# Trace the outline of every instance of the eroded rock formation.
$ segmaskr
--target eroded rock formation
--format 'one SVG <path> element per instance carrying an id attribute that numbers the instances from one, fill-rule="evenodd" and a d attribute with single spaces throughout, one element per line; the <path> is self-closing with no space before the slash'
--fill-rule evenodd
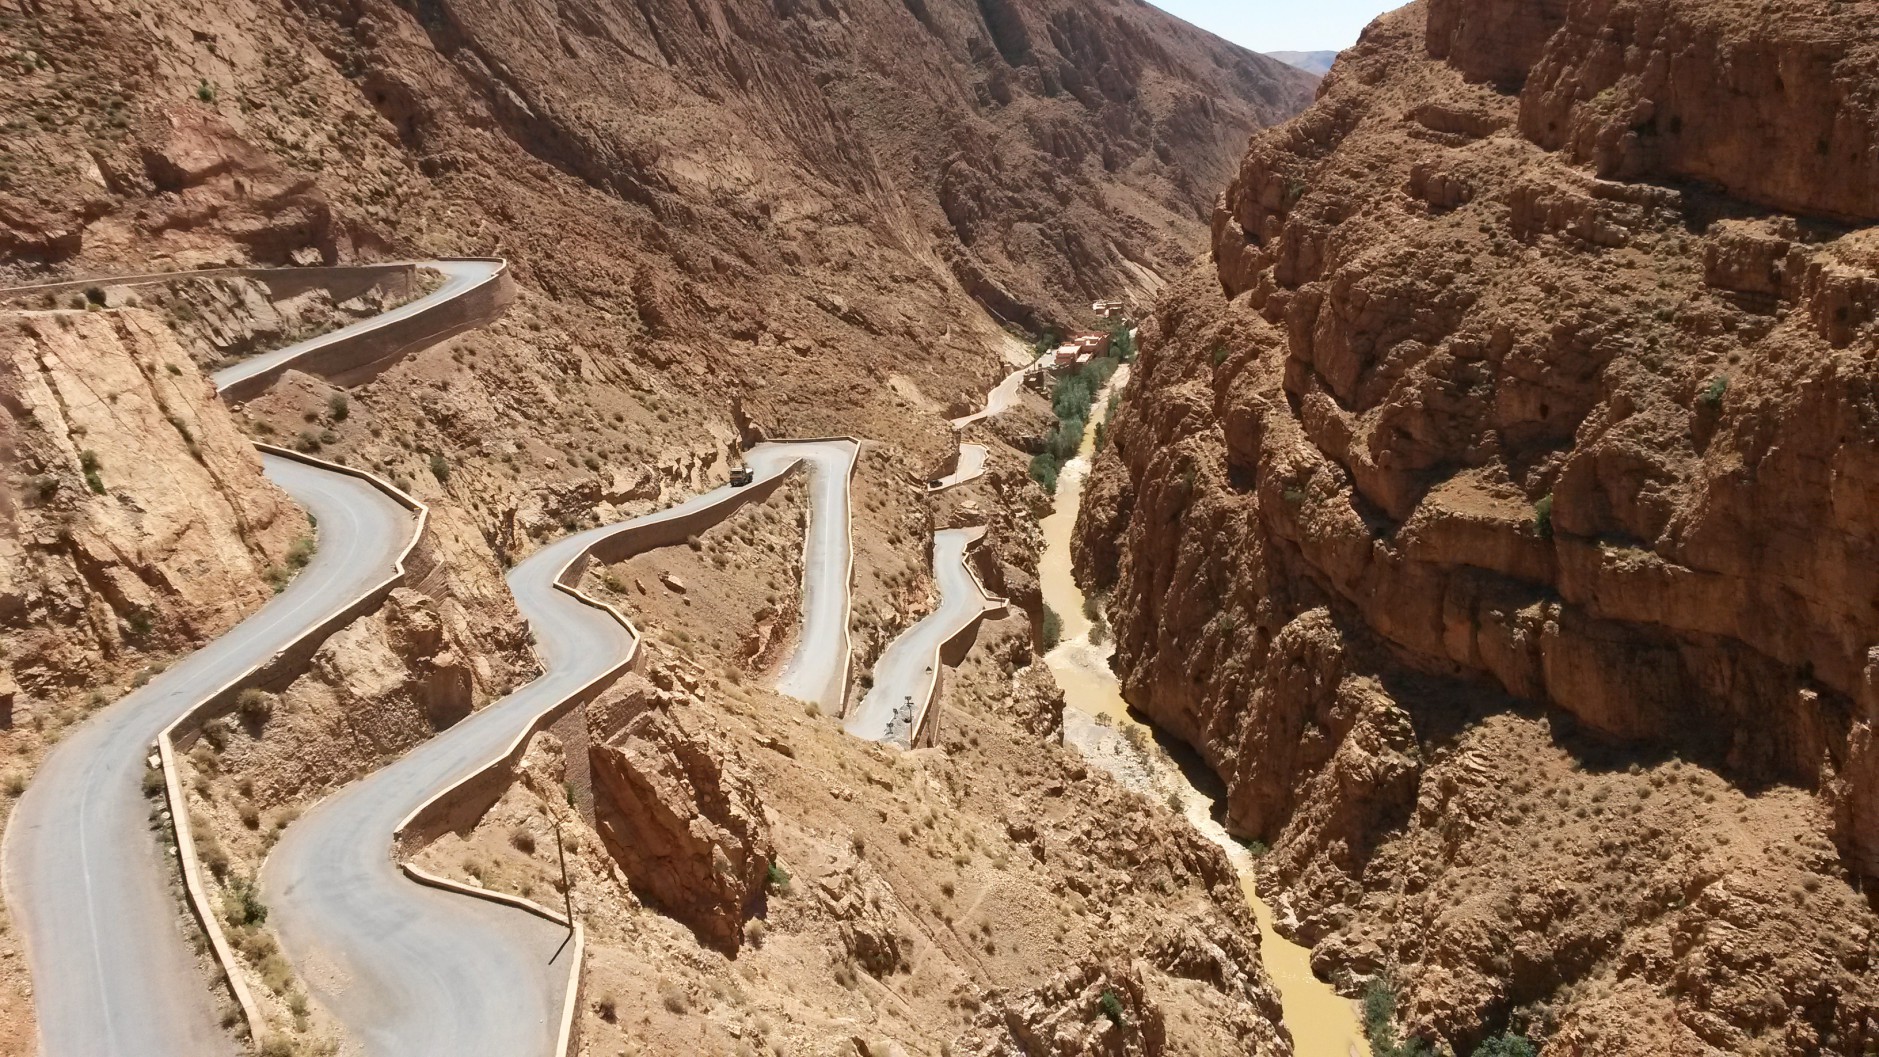
<path id="1" fill-rule="evenodd" d="M 260 458 L 220 407 L 210 386 L 158 318 L 141 310 L 95 312 L 63 307 L 13 315 L 0 325 L 0 654 L 26 696 L 42 699 L 94 685 L 145 655 L 185 646 L 222 632 L 269 598 L 265 573 L 281 569 L 296 537 L 310 533 L 304 514 L 262 476 Z"/>
<path id="2" fill-rule="evenodd" d="M 734 952 L 743 941 L 742 923 L 763 892 L 774 851 L 761 801 L 743 763 L 721 737 L 681 722 L 674 712 L 657 704 L 659 692 L 637 676 L 630 676 L 607 697 L 644 703 L 644 707 L 627 709 L 617 729 L 601 738 L 602 725 L 590 728 L 596 739 L 589 746 L 597 831 L 637 894 L 693 929 L 703 942 Z"/>
<path id="3" fill-rule="evenodd" d="M 1028 1057 L 1035 1054 L 1056 1057 L 1158 1057 L 1165 1052 L 1167 1030 L 1161 1011 L 1147 994 L 1138 973 L 1124 965 L 1088 962 L 1070 968 L 1039 987 L 1014 993 L 994 993 L 988 999 L 979 1030 L 962 1041 L 962 1050 L 978 1057 Z"/>
<path id="4" fill-rule="evenodd" d="M 1153 345 L 1102 455 L 1081 524 L 1081 572 L 1113 590 L 1119 666 L 1129 700 L 1199 749 L 1228 782 L 1231 825 L 1275 844 L 1265 872 L 1283 884 L 1325 970 L 1394 974 L 1413 1030 L 1464 1048 L 1505 1022 L 1553 1040 L 1558 1052 L 1858 1052 L 1874 1040 L 1873 915 L 1856 886 L 1879 873 L 1873 753 L 1879 613 L 1879 410 L 1874 401 L 1879 256 L 1870 93 L 1875 82 L 1871 4 L 1738 5 L 1659 0 L 1626 4 L 1432 0 L 1378 20 L 1343 58 L 1311 111 L 1256 140 L 1215 216 L 1213 265 L 1163 298 Z M 1815 968 L 1747 977 L 1756 959 Z M 1769 847 L 1745 850 L 1734 838 L 1747 818 Z M 1664 797 L 1695 773 L 1702 795 Z"/>

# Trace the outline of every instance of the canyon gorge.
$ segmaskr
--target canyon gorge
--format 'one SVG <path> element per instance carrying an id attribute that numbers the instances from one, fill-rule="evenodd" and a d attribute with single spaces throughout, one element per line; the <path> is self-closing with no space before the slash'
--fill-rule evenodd
<path id="1" fill-rule="evenodd" d="M 707 1054 L 890 1057 L 1869 1055 L 1879 1032 L 1879 199 L 1879 0 L 1420 0 L 1378 17 L 1345 52 L 1256 55 L 1136 0 L 0 0 L 0 810 L 0 1057 Z M 145 932 L 74 952 L 125 909 L 88 872 L 146 880 Z M 245 671 L 199 672 L 266 629 L 294 631 Z M 140 969 L 159 1014 L 123 995 L 106 959 Z M 370 517 L 307 488 L 314 477 L 374 496 Z M 364 585 L 323 609 L 308 599 L 344 571 Z M 85 860 L 84 875 L 49 871 L 49 847 Z"/>

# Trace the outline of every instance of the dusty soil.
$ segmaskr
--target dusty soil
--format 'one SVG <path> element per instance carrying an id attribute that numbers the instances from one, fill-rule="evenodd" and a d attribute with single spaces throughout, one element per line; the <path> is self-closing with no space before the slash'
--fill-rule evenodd
<path id="1" fill-rule="evenodd" d="M 1392 981 L 1406 1030 L 1463 1051 L 1508 1027 L 1547 1043 L 1547 1053 L 1862 1053 L 1878 1039 L 1874 957 L 1873 643 L 1879 640 L 1872 555 L 1874 276 L 1870 158 L 1843 163 L 1842 103 L 1871 91 L 1873 4 L 1739 4 L 1523 5 L 1487 0 L 1430 0 L 1381 19 L 1340 62 L 1313 109 L 1255 140 L 1215 219 L 1214 262 L 1173 286 L 1157 307 L 1149 353 L 1098 465 L 1080 531 L 1079 571 L 1110 594 L 1124 688 L 1132 703 L 1200 752 L 1228 785 L 1230 825 L 1273 846 L 1262 871 L 1328 974 Z M 1775 154 L 1763 165 L 1728 145 L 1753 141 Z M 1732 54 L 1727 77 L 1691 56 Z M 1804 91 L 1770 87 L 1807 64 Z"/>
<path id="2" fill-rule="evenodd" d="M 674 653 L 689 653 L 695 643 L 702 655 L 726 659 L 726 678 L 764 677 L 790 655 L 801 611 L 802 551 L 807 512 L 807 479 L 799 475 L 761 505 L 751 506 L 695 537 L 696 545 L 663 548 L 589 571 L 585 590 L 627 613 L 643 634 Z"/>
<path id="3" fill-rule="evenodd" d="M 560 746 L 544 734 L 530 752 L 536 780 L 520 782 L 467 838 L 447 837 L 423 853 L 427 867 L 553 903 L 557 876 L 551 817 L 568 833 L 576 912 L 588 923 L 590 950 L 580 1031 L 593 1052 L 657 1053 L 698 1045 L 730 1052 L 816 1052 L 834 1046 L 897 1044 L 910 1053 L 934 1053 L 951 1040 L 973 1053 L 980 1010 L 1045 984 L 1066 964 L 1110 965 L 1135 972 L 1159 1017 L 1173 1025 L 1165 1053 L 1290 1053 L 1276 1031 L 1276 1000 L 1261 971 L 1229 866 L 1166 809 L 1119 789 L 1060 748 L 1041 746 L 996 719 L 985 719 L 941 752 L 896 753 L 855 742 L 831 718 L 808 715 L 801 705 L 699 673 L 700 696 L 668 707 L 690 725 L 712 731 L 760 791 L 784 884 L 773 884 L 744 928 L 745 943 L 733 957 L 701 945 L 685 926 L 638 902 L 587 825 L 562 799 Z M 1074 1011 L 1080 1022 L 1102 1024 L 1099 1009 Z"/>

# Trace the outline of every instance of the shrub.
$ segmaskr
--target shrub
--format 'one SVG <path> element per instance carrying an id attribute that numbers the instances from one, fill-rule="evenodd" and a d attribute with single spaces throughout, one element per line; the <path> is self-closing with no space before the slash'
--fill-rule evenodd
<path id="1" fill-rule="evenodd" d="M 241 691 L 237 698 L 236 707 L 239 714 L 246 720 L 254 724 L 265 723 L 272 715 L 274 705 L 272 696 L 261 689 L 251 687 Z"/>
<path id="2" fill-rule="evenodd" d="M 84 297 L 89 304 L 96 306 L 103 306 L 106 302 L 106 293 L 101 287 L 91 286 L 84 289 Z"/>
<path id="3" fill-rule="evenodd" d="M 95 494 L 104 494 L 106 490 L 101 478 L 101 461 L 95 450 L 86 449 L 80 452 L 80 463 L 83 474 L 89 488 Z"/>
<path id="4" fill-rule="evenodd" d="M 429 461 L 429 469 L 436 480 L 441 484 L 447 484 L 450 476 L 450 466 L 442 454 L 432 454 Z"/>
<path id="5" fill-rule="evenodd" d="M 1059 465 L 1076 456 L 1081 444 L 1086 428 L 1086 420 L 1081 417 L 1071 417 L 1061 421 L 1049 439 L 1047 449 Z"/>
<path id="6" fill-rule="evenodd" d="M 318 436 L 308 431 L 302 431 L 297 434 L 294 444 L 295 450 L 309 454 L 318 452 L 322 446 L 322 441 Z"/>
<path id="7" fill-rule="evenodd" d="M 230 882 L 224 902 L 224 912 L 231 924 L 246 926 L 260 926 L 266 922 L 269 910 L 261 899 L 252 882 L 241 877 Z"/>
<path id="8" fill-rule="evenodd" d="M 1062 620 L 1055 610 L 1046 605 L 1043 611 L 1040 631 L 1043 648 L 1047 651 L 1055 648 L 1061 640 L 1062 632 Z"/>
<path id="9" fill-rule="evenodd" d="M 1216 342 L 1210 347 L 1209 356 L 1212 366 L 1217 367 L 1221 366 L 1228 357 L 1229 351 L 1223 342 Z"/>
<path id="10" fill-rule="evenodd" d="M 10 771 L 5 775 L 4 779 L 0 781 L 3 785 L 5 796 L 16 797 L 22 794 L 27 786 L 28 780 L 24 773 L 17 771 Z"/>
<path id="11" fill-rule="evenodd" d="M 617 1020 L 618 1000 L 612 992 L 606 992 L 599 997 L 596 1003 L 596 1013 L 605 1021 L 612 1023 Z"/>
<path id="12" fill-rule="evenodd" d="M 344 422 L 349 416 L 349 398 L 343 393 L 334 393 L 328 397 L 328 408 L 330 416 L 335 422 Z"/>
<path id="13" fill-rule="evenodd" d="M 1537 1057 L 1538 1050 L 1530 1040 L 1524 1036 L 1509 1031 L 1486 1039 L 1473 1051 L 1472 1057 Z"/>
<path id="14" fill-rule="evenodd" d="M 1032 477 L 1047 494 L 1054 495 L 1057 487 L 1060 464 L 1049 452 L 1041 452 L 1033 456 L 1030 466 L 1030 473 Z"/>
<path id="15" fill-rule="evenodd" d="M 258 967 L 264 983 L 270 990 L 277 994 L 285 994 L 292 985 L 293 977 L 291 964 L 276 950 L 262 958 Z"/>
<path id="16" fill-rule="evenodd" d="M 779 862 L 773 860 L 768 864 L 766 882 L 769 889 L 779 894 L 787 894 L 790 890 L 791 876 Z"/>
<path id="17" fill-rule="evenodd" d="M 1536 531 L 1541 538 L 1550 540 L 1553 536 L 1552 516 L 1553 512 L 1553 496 L 1549 493 L 1536 502 L 1534 509 Z"/>
<path id="18" fill-rule="evenodd" d="M 511 845 L 517 850 L 526 855 L 534 855 L 537 849 L 537 845 L 534 835 L 524 827 L 518 826 L 511 830 L 509 838 Z"/>
<path id="19" fill-rule="evenodd" d="M 760 918 L 751 918 L 744 923 L 743 930 L 744 939 L 753 947 L 761 947 L 764 939 L 767 934 L 767 924 Z"/>
<path id="20" fill-rule="evenodd" d="M 289 569 L 297 571 L 304 568 L 311 560 L 317 549 L 317 542 L 312 536 L 302 536 L 295 539 L 289 548 L 285 556 L 285 563 Z"/>
<path id="21" fill-rule="evenodd" d="M 1704 408 L 1713 411 L 1720 408 L 1729 385 L 1727 377 L 1718 375 L 1710 381 L 1699 397 L 1699 401 Z"/>
<path id="22" fill-rule="evenodd" d="M 200 79 L 196 94 L 199 101 L 205 104 L 213 104 L 217 96 L 217 88 L 206 79 Z"/>
<path id="23" fill-rule="evenodd" d="M 1102 1013 L 1115 1025 L 1119 1027 L 1123 1024 L 1124 1007 L 1119 997 L 1113 989 L 1105 989 L 1100 998 L 1099 1003 Z"/>
<path id="24" fill-rule="evenodd" d="M 1363 1020 L 1373 1057 L 1431 1057 L 1433 1052 L 1427 1044 L 1418 1039 L 1398 1040 L 1394 1021 L 1396 998 L 1391 984 L 1383 977 L 1373 978 L 1366 988 L 1363 998 Z"/>
<path id="25" fill-rule="evenodd" d="M 166 786 L 165 777 L 161 767 L 146 767 L 142 780 L 141 788 L 144 796 L 148 798 L 156 797 L 164 793 Z"/>

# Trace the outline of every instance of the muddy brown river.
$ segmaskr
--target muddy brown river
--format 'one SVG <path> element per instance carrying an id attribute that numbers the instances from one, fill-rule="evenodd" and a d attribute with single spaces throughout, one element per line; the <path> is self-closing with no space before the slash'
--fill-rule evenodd
<path id="1" fill-rule="evenodd" d="M 1107 391 L 1094 403 L 1094 415 L 1077 457 L 1062 468 L 1052 514 L 1040 522 L 1047 542 L 1039 570 L 1044 601 L 1062 618 L 1061 642 L 1045 658 L 1066 698 L 1065 739 L 1125 784 L 1159 800 L 1178 796 L 1188 820 L 1204 836 L 1222 848 L 1238 872 L 1244 893 L 1258 920 L 1264 966 L 1280 992 L 1284 1019 L 1299 1057 L 1370 1057 L 1355 1005 L 1311 974 L 1308 949 L 1287 940 L 1273 928 L 1273 913 L 1256 891 L 1253 855 L 1230 837 L 1214 816 L 1215 803 L 1156 742 L 1154 730 L 1130 712 L 1107 661 L 1113 647 L 1091 642 L 1092 623 L 1084 613 L 1085 597 L 1071 573 L 1071 541 L 1093 449 L 1096 421 L 1106 417 Z M 1124 366 L 1111 381 L 1112 392 L 1127 384 L 1129 368 Z"/>

